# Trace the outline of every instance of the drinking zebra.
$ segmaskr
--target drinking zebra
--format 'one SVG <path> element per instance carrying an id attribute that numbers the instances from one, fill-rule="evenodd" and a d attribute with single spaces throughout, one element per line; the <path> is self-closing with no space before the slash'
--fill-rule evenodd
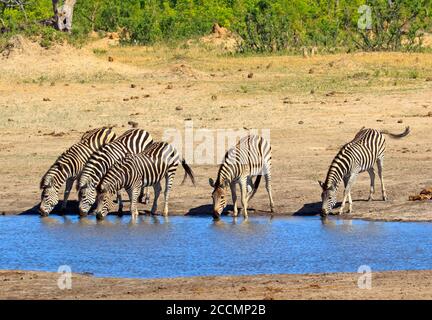
<path id="1" fill-rule="evenodd" d="M 398 139 L 407 136 L 410 132 L 410 128 L 406 127 L 405 131 L 400 134 L 393 134 L 385 130 L 366 129 L 363 127 L 356 135 L 353 140 L 342 147 L 330 165 L 325 182 L 319 181 L 322 191 L 322 206 L 321 215 L 324 216 L 328 215 L 336 204 L 336 197 L 339 184 L 343 180 L 345 188 L 343 200 L 339 211 L 339 215 L 343 213 L 347 198 L 349 202 L 348 213 L 352 212 L 352 206 L 351 189 L 359 173 L 367 171 L 370 177 L 370 191 L 368 200 L 371 201 L 373 196 L 375 176 L 374 164 L 377 162 L 378 174 L 381 181 L 382 197 L 385 202 L 387 197 L 383 179 L 383 164 L 385 148 L 385 135 Z"/>
<path id="2" fill-rule="evenodd" d="M 248 216 L 247 207 L 248 209 L 248 203 L 252 198 L 256 192 L 260 183 L 261 175 L 264 175 L 267 191 L 269 198 L 271 212 L 274 212 L 274 205 L 272 196 L 271 179 L 271 148 L 270 143 L 261 137 L 254 135 L 248 135 L 240 140 L 235 147 L 233 147 L 226 152 L 223 162 L 219 168 L 216 181 L 210 178 L 209 181 L 210 186 L 214 188 L 212 195 L 213 201 L 213 217 L 218 220 L 227 204 L 226 197 L 227 188 L 230 187 L 234 209 L 233 213 L 236 217 L 238 213 L 237 203 L 236 184 L 240 184 L 241 198 L 244 217 Z M 252 176 L 257 176 L 254 185 L 252 183 Z"/>
<path id="3" fill-rule="evenodd" d="M 94 153 L 92 155 L 84 167 L 81 175 L 78 181 L 77 186 L 79 202 L 79 207 L 80 215 L 84 216 L 87 215 L 91 207 L 94 203 L 96 199 L 96 188 L 104 176 L 113 165 L 113 164 L 122 159 L 129 153 L 135 154 L 143 151 L 154 142 L 151 136 L 147 131 L 140 129 L 130 129 L 115 140 Z M 122 204 L 120 195 L 118 195 L 119 207 L 119 212 L 122 213 Z"/>
<path id="4" fill-rule="evenodd" d="M 42 189 L 41 200 L 39 211 L 42 216 L 47 216 L 59 201 L 58 192 L 62 185 L 66 183 L 64 194 L 64 200 L 62 206 L 62 210 L 66 209 L 68 199 L 73 183 L 80 173 L 91 154 L 107 143 L 111 142 L 116 137 L 115 133 L 111 131 L 111 128 L 104 127 L 86 131 L 79 142 L 73 145 L 61 155 L 57 159 L 42 178 L 40 184 L 40 188 Z"/>
<path id="5" fill-rule="evenodd" d="M 154 198 L 151 213 L 154 214 L 157 212 L 157 202 L 162 188 L 161 183 L 162 179 L 165 179 L 164 202 L 163 216 L 168 215 L 168 201 L 174 177 L 178 166 L 181 161 L 185 173 L 182 185 L 188 175 L 195 185 L 193 172 L 184 159 L 180 161 L 180 156 L 175 148 L 171 145 L 165 142 L 158 142 L 152 144 L 148 149 L 138 154 L 130 154 L 110 168 L 98 187 L 98 194 L 97 207 L 95 212 L 98 219 L 103 219 L 108 213 L 112 207 L 111 196 L 123 189 L 128 193 L 131 205 L 131 214 L 134 219 L 138 216 L 137 204 L 137 200 L 139 192 L 143 187 L 149 186 L 153 186 L 154 190 Z"/>

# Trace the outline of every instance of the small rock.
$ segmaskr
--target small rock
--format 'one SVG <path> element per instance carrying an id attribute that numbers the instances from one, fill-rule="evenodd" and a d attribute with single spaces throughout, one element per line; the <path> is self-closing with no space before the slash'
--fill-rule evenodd
<path id="1" fill-rule="evenodd" d="M 314 69 L 312 68 L 310 68 L 308 72 L 309 74 L 313 74 L 314 73 Z"/>
<path id="2" fill-rule="evenodd" d="M 132 126 L 133 128 L 137 128 L 138 127 L 138 123 L 134 121 L 128 121 L 128 125 Z"/>
<path id="3" fill-rule="evenodd" d="M 211 98 L 211 99 L 215 101 L 216 99 L 217 101 L 217 96 L 216 95 L 212 95 Z"/>
<path id="4" fill-rule="evenodd" d="M 302 125 L 303 123 L 304 125 L 304 121 L 299 121 L 298 124 Z"/>
<path id="5" fill-rule="evenodd" d="M 254 74 L 252 72 L 247 75 L 247 76 L 250 80 L 251 77 L 252 79 Z"/>
<path id="6" fill-rule="evenodd" d="M 179 106 L 178 106 L 174 109 L 178 111 L 184 110 L 183 109 L 183 107 Z"/>
<path id="7" fill-rule="evenodd" d="M 143 98 L 147 98 L 150 97 L 150 94 L 147 94 L 143 95 Z"/>
<path id="8" fill-rule="evenodd" d="M 398 120 L 397 123 L 402 124 L 403 122 L 403 120 Z"/>
<path id="9" fill-rule="evenodd" d="M 129 101 L 129 98 L 123 98 L 123 101 Z"/>
<path id="10" fill-rule="evenodd" d="M 313 90 L 312 88 L 310 91 L 310 94 L 314 94 L 315 92 L 314 88 Z"/>
<path id="11" fill-rule="evenodd" d="M 173 85 L 172 84 L 168 84 L 166 88 L 167 89 L 173 89 Z"/>
<path id="12" fill-rule="evenodd" d="M 428 82 L 431 81 L 432 81 L 432 77 L 428 77 L 424 80 Z"/>
<path id="13" fill-rule="evenodd" d="M 114 60 L 114 58 L 110 56 L 109 55 L 108 60 L 109 62 L 113 62 Z"/>
<path id="14" fill-rule="evenodd" d="M 50 98 L 43 98 L 43 101 L 48 102 L 46 101 L 51 101 Z"/>
<path id="15" fill-rule="evenodd" d="M 130 87 L 131 88 L 136 88 L 136 85 L 135 84 L 131 84 Z"/>

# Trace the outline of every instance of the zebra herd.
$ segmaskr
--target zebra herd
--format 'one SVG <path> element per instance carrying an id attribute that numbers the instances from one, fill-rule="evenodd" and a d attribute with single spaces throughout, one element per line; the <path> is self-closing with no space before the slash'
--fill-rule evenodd
<path id="1" fill-rule="evenodd" d="M 182 184 L 188 176 L 195 186 L 194 172 L 173 146 L 165 142 L 155 142 L 148 131 L 140 129 L 129 129 L 118 138 L 111 128 L 104 127 L 85 132 L 80 141 L 61 154 L 42 178 L 40 185 L 42 192 L 39 211 L 42 216 L 47 216 L 59 201 L 58 191 L 65 184 L 64 200 L 61 208 L 66 209 L 67 200 L 75 179 L 78 195 L 80 216 L 86 216 L 94 204 L 96 219 L 103 219 L 114 207 L 113 197 L 117 198 L 119 215 L 123 213 L 123 204 L 120 191 L 124 189 L 129 196 L 131 213 L 134 218 L 138 215 L 137 202 L 147 203 L 149 199 L 148 187 L 154 187 L 154 196 L 151 214 L 157 214 L 157 203 L 162 189 L 161 182 L 165 180 L 163 215 L 168 215 L 168 200 L 177 168 L 180 162 L 185 172 Z M 240 186 L 242 210 L 243 216 L 248 217 L 248 204 L 256 192 L 263 175 L 271 209 L 274 213 L 271 180 L 271 147 L 268 141 L 258 135 L 249 135 L 240 139 L 238 143 L 227 151 L 217 173 L 216 181 L 210 178 L 209 183 L 212 188 L 213 210 L 213 217 L 218 220 L 227 204 L 227 192 L 230 188 L 234 208 L 233 215 L 237 216 L 238 212 L 236 186 Z M 350 202 L 348 212 L 352 212 L 352 199 L 350 191 L 355 180 L 359 173 L 367 171 L 371 179 L 369 200 L 373 200 L 375 173 L 374 166 L 376 162 L 381 183 L 383 201 L 387 200 L 382 171 L 385 148 L 384 134 L 396 139 L 407 136 L 410 131 L 408 126 L 402 134 L 393 134 L 383 130 L 367 129 L 363 127 L 355 136 L 353 140 L 343 146 L 332 161 L 325 182 L 319 181 L 322 191 L 322 203 L 321 216 L 329 215 L 336 203 L 336 196 L 339 185 L 343 181 L 345 187 L 343 199 L 339 214 L 343 213 L 346 201 Z"/>

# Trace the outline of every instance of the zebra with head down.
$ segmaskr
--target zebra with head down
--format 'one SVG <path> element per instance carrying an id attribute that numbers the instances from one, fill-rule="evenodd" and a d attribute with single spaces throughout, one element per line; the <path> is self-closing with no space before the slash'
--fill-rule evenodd
<path id="1" fill-rule="evenodd" d="M 182 185 L 188 175 L 195 185 L 193 172 L 184 159 L 182 161 L 177 151 L 172 145 L 165 142 L 156 142 L 143 152 L 136 154 L 132 154 L 128 155 L 111 167 L 98 186 L 98 192 L 97 207 L 95 212 L 98 219 L 103 219 L 108 213 L 112 206 L 111 197 L 122 189 L 125 189 L 128 194 L 131 205 L 131 214 L 133 218 L 138 217 L 137 201 L 139 192 L 144 187 L 153 186 L 154 190 L 154 198 L 151 213 L 156 215 L 158 198 L 162 189 L 160 181 L 165 180 L 164 201 L 163 216 L 168 215 L 168 202 L 170 193 L 177 168 L 180 162 L 185 171 Z"/>
<path id="2" fill-rule="evenodd" d="M 77 186 L 79 201 L 79 211 L 82 216 L 87 215 L 92 206 L 96 202 L 97 187 L 102 179 L 112 166 L 118 161 L 123 159 L 128 154 L 134 154 L 142 152 L 153 143 L 153 138 L 147 131 L 140 129 L 130 129 L 112 142 L 106 145 L 92 155 L 86 164 L 78 181 Z M 120 195 L 118 195 L 119 205 L 119 212 L 122 212 L 122 205 Z"/>
<path id="3" fill-rule="evenodd" d="M 336 196 L 339 185 L 343 180 L 345 188 L 343 200 L 338 214 L 343 214 L 347 198 L 349 203 L 348 213 L 352 212 L 352 204 L 351 189 L 359 173 L 367 171 L 370 177 L 370 191 L 368 200 L 371 201 L 375 190 L 374 189 L 375 173 L 374 166 L 377 162 L 378 174 L 381 181 L 382 197 L 385 202 L 387 197 L 383 179 L 383 166 L 385 147 L 385 135 L 398 139 L 407 136 L 410 132 L 410 128 L 406 127 L 405 131 L 400 134 L 393 134 L 385 130 L 366 129 L 363 127 L 356 135 L 352 141 L 343 146 L 333 160 L 329 168 L 325 182 L 318 181 L 322 189 L 322 204 L 321 215 L 326 216 L 330 213 L 335 205 L 337 200 Z"/>
<path id="4" fill-rule="evenodd" d="M 107 143 L 115 139 L 116 135 L 110 128 L 104 127 L 91 130 L 84 133 L 80 141 L 72 146 L 58 157 L 57 159 L 42 178 L 40 184 L 40 188 L 42 189 L 41 200 L 39 211 L 42 216 L 48 216 L 59 200 L 58 193 L 62 185 L 66 183 L 64 194 L 64 200 L 62 206 L 62 211 L 66 208 L 69 195 L 74 181 L 78 177 L 91 154 Z"/>
<path id="5" fill-rule="evenodd" d="M 234 217 L 238 214 L 237 201 L 236 184 L 240 184 L 241 200 L 243 208 L 243 214 L 245 218 L 248 216 L 248 203 L 252 198 L 256 192 L 263 174 L 266 184 L 266 188 L 269 198 L 271 212 L 274 212 L 274 207 L 271 184 L 271 147 L 269 142 L 263 138 L 255 135 L 249 135 L 240 139 L 237 145 L 228 150 L 225 155 L 223 162 L 219 168 L 216 181 L 210 178 L 209 183 L 213 190 L 212 194 L 213 204 L 213 217 L 218 220 L 227 204 L 226 196 L 228 187 L 230 188 L 234 209 Z M 253 176 L 257 176 L 254 185 L 252 181 Z"/>

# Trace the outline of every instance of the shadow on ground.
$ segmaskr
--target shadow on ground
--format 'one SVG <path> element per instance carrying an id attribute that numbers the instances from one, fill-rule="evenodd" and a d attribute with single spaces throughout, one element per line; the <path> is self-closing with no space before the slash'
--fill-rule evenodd
<path id="1" fill-rule="evenodd" d="M 59 201 L 59 202 L 54 208 L 50 214 L 57 215 L 78 215 L 78 201 L 74 200 L 70 200 L 67 204 L 66 210 L 62 211 L 61 208 L 63 201 Z M 26 210 L 19 214 L 20 215 L 39 215 L 39 204 L 40 206 L 39 202 L 38 204 Z"/>

